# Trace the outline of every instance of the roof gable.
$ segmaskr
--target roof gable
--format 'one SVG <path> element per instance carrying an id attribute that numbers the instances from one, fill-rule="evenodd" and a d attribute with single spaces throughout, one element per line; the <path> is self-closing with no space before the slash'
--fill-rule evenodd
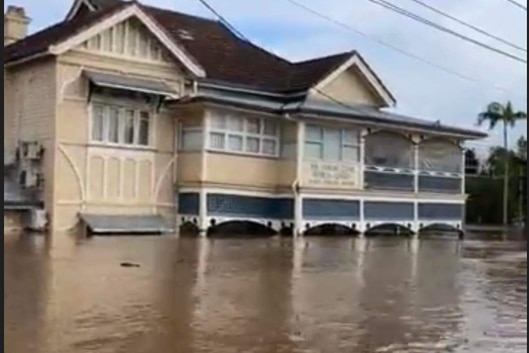
<path id="1" fill-rule="evenodd" d="M 366 84 L 366 88 L 380 99 L 384 103 L 383 106 L 387 107 L 396 106 L 396 100 L 392 94 L 383 83 L 376 73 L 372 70 L 360 54 L 355 52 L 350 55 L 349 59 L 314 85 L 311 89 L 312 93 L 321 93 L 325 88 L 344 74 L 350 74 L 350 70 L 354 68 L 354 72 L 363 79 L 362 81 Z"/>
<path id="2" fill-rule="evenodd" d="M 134 18 L 143 24 L 159 42 L 193 74 L 198 77 L 203 77 L 206 75 L 205 71 L 197 61 L 181 46 L 154 20 L 136 3 L 132 3 L 123 7 L 98 21 L 98 23 L 88 26 L 78 33 L 63 39 L 56 43 L 50 46 L 49 51 L 55 55 L 60 55 L 84 43 L 99 34 L 104 32 L 121 23 Z"/>

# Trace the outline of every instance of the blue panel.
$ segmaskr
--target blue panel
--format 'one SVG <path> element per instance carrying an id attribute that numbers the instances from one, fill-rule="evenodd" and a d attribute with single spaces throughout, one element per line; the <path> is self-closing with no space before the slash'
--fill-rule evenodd
<path id="1" fill-rule="evenodd" d="M 463 217 L 464 205 L 458 204 L 427 204 L 419 204 L 419 220 L 446 220 L 461 221 Z"/>
<path id="2" fill-rule="evenodd" d="M 208 214 L 215 215 L 255 218 L 282 219 L 289 219 L 293 218 L 294 206 L 294 201 L 291 199 L 281 199 L 258 197 L 243 196 L 237 195 L 213 194 L 208 194 L 207 203 Z"/>
<path id="3" fill-rule="evenodd" d="M 425 175 L 419 177 L 419 190 L 422 192 L 449 193 L 447 194 L 458 194 L 462 193 L 462 179 L 458 178 L 441 177 L 431 176 L 423 176 Z"/>
<path id="4" fill-rule="evenodd" d="M 180 193 L 178 196 L 178 213 L 188 215 L 199 215 L 199 193 Z"/>
<path id="5" fill-rule="evenodd" d="M 343 200 L 303 199 L 303 217 L 307 219 L 323 219 L 338 220 L 342 219 L 347 220 L 358 220 L 360 216 L 360 201 Z"/>
<path id="6" fill-rule="evenodd" d="M 365 174 L 365 185 L 367 189 L 390 190 L 397 190 L 414 191 L 414 176 L 408 174 L 386 173 L 375 172 L 371 171 L 367 171 Z"/>
<path id="7" fill-rule="evenodd" d="M 395 221 L 410 220 L 414 220 L 414 203 L 382 202 L 365 202 L 364 207 L 364 211 L 365 219 L 374 221 L 377 220 L 390 220 Z"/>

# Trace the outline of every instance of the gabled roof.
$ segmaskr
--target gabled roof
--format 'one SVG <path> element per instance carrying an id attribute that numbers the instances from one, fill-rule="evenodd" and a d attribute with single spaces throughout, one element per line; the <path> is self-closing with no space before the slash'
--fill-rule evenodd
<path id="1" fill-rule="evenodd" d="M 5 48 L 4 53 L 5 63 L 10 63 L 40 54 L 45 54 L 49 47 L 63 41 L 132 4 L 139 6 L 154 21 L 205 70 L 206 78 L 216 82 L 250 87 L 254 89 L 270 92 L 287 93 L 307 91 L 350 59 L 355 52 L 348 52 L 297 63 L 292 63 L 261 48 L 237 36 L 225 26 L 221 22 L 162 9 L 119 0 L 78 0 L 73 7 L 88 3 L 92 12 L 74 17 L 75 13 L 69 13 L 70 19 L 47 28 Z M 182 30 L 192 36 L 191 40 L 181 38 Z"/>

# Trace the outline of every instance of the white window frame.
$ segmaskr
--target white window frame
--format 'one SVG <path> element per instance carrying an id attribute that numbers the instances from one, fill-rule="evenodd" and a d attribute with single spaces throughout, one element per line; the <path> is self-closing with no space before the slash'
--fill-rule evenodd
<path id="1" fill-rule="evenodd" d="M 100 100 L 94 100 L 89 106 L 90 115 L 89 134 L 89 138 L 90 144 L 109 147 L 115 147 L 137 149 L 152 149 L 154 145 L 154 132 L 156 115 L 153 108 L 131 104 L 127 104 L 120 102 L 109 102 L 102 99 Z M 110 122 L 109 117 L 109 111 L 114 108 L 119 110 L 118 129 L 118 138 L 119 142 L 111 142 L 108 138 Z M 124 142 L 125 138 L 125 111 L 134 111 L 134 141 L 132 144 Z M 95 115 L 94 112 L 96 107 L 102 107 L 104 110 L 103 117 L 102 140 L 98 140 L 94 139 L 93 132 Z M 148 135 L 148 143 L 145 145 L 139 143 L 140 135 L 140 124 L 142 111 L 149 114 Z"/>
<path id="2" fill-rule="evenodd" d="M 250 116 L 240 113 L 232 113 L 216 112 L 208 115 L 206 127 L 207 137 L 207 150 L 209 151 L 269 158 L 279 158 L 280 154 L 280 125 L 278 120 L 273 120 L 273 117 Z M 235 131 L 229 130 L 228 122 L 230 117 L 240 119 L 242 119 L 243 125 L 242 131 Z M 211 145 L 211 134 L 224 135 L 224 148 L 218 148 Z M 242 150 L 233 150 L 229 148 L 229 137 L 238 137 L 242 138 Z M 248 145 L 247 140 L 253 138 L 259 140 L 259 152 L 252 152 L 248 151 Z M 254 119 L 259 121 L 259 133 L 254 133 L 249 132 L 249 121 Z M 264 141 L 274 142 L 275 146 L 273 154 L 264 153 Z M 274 124 L 276 130 L 274 135 L 265 135 L 265 124 L 270 123 Z M 223 119 L 225 123 L 223 128 L 214 127 L 213 123 L 216 119 Z"/>
<path id="3" fill-rule="evenodd" d="M 203 150 L 204 145 L 203 141 L 205 137 L 204 130 L 203 126 L 198 126 L 186 127 L 182 125 L 184 124 L 180 124 L 179 132 L 179 138 L 178 147 L 179 151 L 186 152 L 198 152 Z M 196 148 L 191 148 L 184 145 L 184 141 L 186 133 L 198 133 L 201 135 L 201 139 L 198 147 Z"/>
<path id="4" fill-rule="evenodd" d="M 313 128 L 319 130 L 321 138 L 317 140 L 309 138 L 307 133 L 305 134 L 304 149 L 305 159 L 309 161 L 336 162 L 335 163 L 361 164 L 362 157 L 361 154 L 361 134 L 360 129 L 354 128 L 346 128 L 322 126 L 312 124 L 306 125 L 306 130 Z M 340 132 L 340 156 L 338 160 L 329 160 L 325 158 L 325 130 L 332 130 Z M 321 149 L 321 156 L 318 158 L 308 156 L 306 152 L 306 144 L 319 145 Z M 344 159 L 344 148 L 357 148 L 358 154 L 356 161 L 353 161 Z M 354 143 L 346 141 L 345 137 L 347 133 L 353 132 L 356 137 L 356 142 Z"/>

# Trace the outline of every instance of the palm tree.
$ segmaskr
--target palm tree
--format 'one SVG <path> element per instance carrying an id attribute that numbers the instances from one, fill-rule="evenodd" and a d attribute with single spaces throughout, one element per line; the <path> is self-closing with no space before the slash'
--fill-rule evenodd
<path id="1" fill-rule="evenodd" d="M 520 111 L 516 112 L 513 108 L 512 103 L 508 102 L 505 106 L 499 103 L 495 102 L 490 104 L 489 104 L 485 112 L 480 113 L 478 117 L 478 124 L 482 125 L 488 121 L 490 131 L 493 130 L 499 123 L 503 123 L 504 146 L 504 150 L 507 151 L 509 146 L 508 135 L 508 129 L 514 127 L 519 120 L 527 120 L 527 113 Z M 509 155 L 507 152 L 505 155 L 504 182 L 503 203 L 503 221 L 505 226 L 508 226 L 509 221 L 509 217 L 508 213 L 509 209 L 509 159 Z"/>

